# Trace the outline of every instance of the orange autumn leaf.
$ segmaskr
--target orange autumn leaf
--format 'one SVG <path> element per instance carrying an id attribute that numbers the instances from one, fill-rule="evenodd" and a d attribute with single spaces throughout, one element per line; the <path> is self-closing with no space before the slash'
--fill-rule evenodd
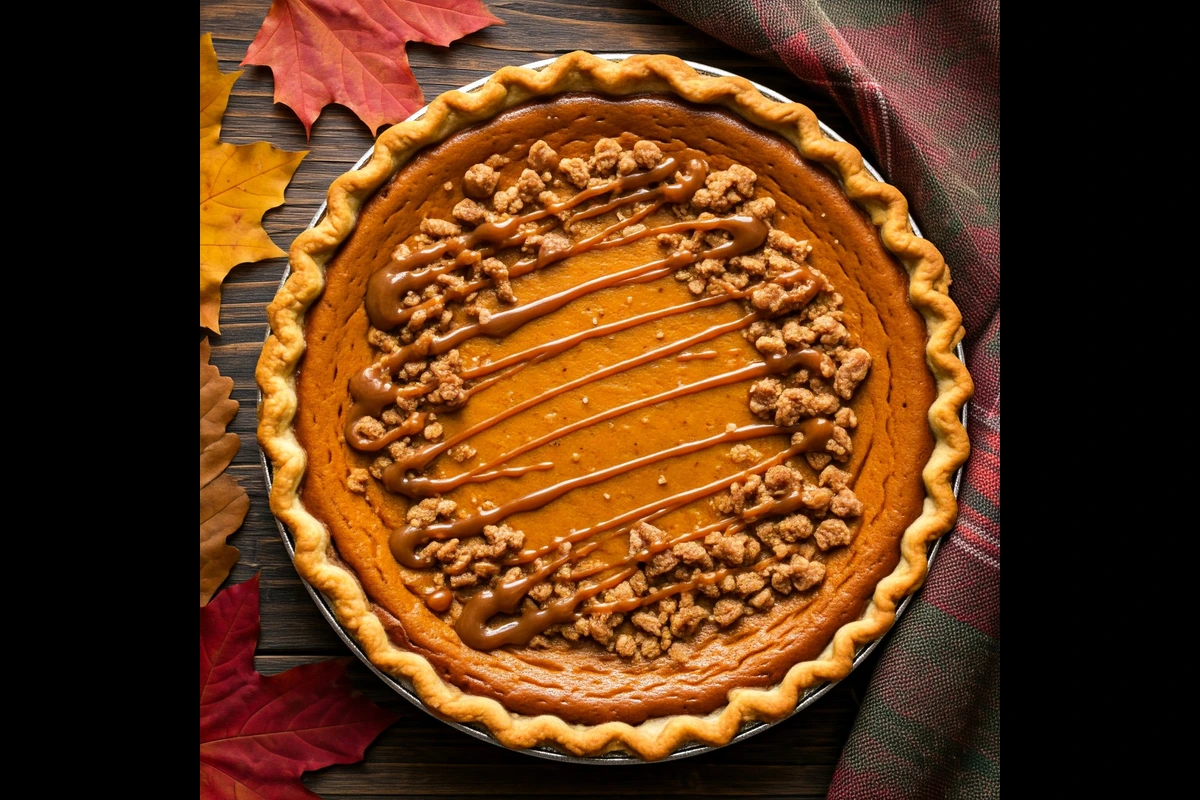
<path id="1" fill-rule="evenodd" d="M 284 202 L 284 190 L 307 151 L 284 152 L 263 141 L 247 145 L 233 145 L 219 141 L 221 123 L 233 84 L 241 73 L 221 74 L 210 33 L 201 37 L 200 50 L 200 325 L 218 333 L 221 283 L 235 265 L 285 255 L 284 251 L 274 244 L 262 227 L 262 214 Z"/>
<path id="2" fill-rule="evenodd" d="M 249 509 L 249 497 L 233 478 L 223 473 L 240 448 L 240 438 L 225 428 L 238 411 L 239 403 L 230 397 L 233 379 L 221 376 L 216 366 L 209 364 L 210 352 L 209 342 L 206 338 L 200 344 L 200 607 L 206 605 L 238 559 L 240 552 L 226 543 L 226 538 L 240 527 Z"/>
<path id="3" fill-rule="evenodd" d="M 405 48 L 408 41 L 448 46 L 452 41 L 491 25 L 505 24 L 489 12 L 480 0 L 274 0 L 271 7 L 242 64 L 270 66 L 275 80 L 275 101 L 289 105 L 303 123 L 307 136 L 324 106 L 334 101 L 351 109 L 375 133 L 381 125 L 399 122 L 423 105 L 423 95 L 410 68 Z"/>

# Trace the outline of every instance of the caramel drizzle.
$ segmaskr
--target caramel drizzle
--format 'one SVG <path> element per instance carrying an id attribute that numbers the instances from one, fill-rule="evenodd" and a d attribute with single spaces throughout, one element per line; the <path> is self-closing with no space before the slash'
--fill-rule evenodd
<path id="1" fill-rule="evenodd" d="M 552 215 L 563 214 L 588 199 L 627 188 L 634 190 L 575 214 L 572 221 L 599 215 L 630 203 L 650 201 L 650 206 L 561 251 L 542 248 L 537 257 L 520 261 L 508 268 L 511 279 L 590 249 L 604 249 L 662 233 L 722 230 L 731 235 L 728 242 L 697 252 L 682 250 L 665 258 L 579 284 L 573 288 L 512 309 L 493 314 L 487 322 L 463 326 L 441 337 L 427 331 L 416 340 L 353 376 L 349 389 L 354 403 L 347 417 L 344 434 L 350 446 L 371 453 L 412 432 L 397 433 L 395 429 L 377 440 L 355 431 L 360 419 L 378 415 L 399 398 L 426 395 L 437 386 L 395 384 L 393 374 L 407 362 L 441 354 L 478 335 L 500 338 L 580 297 L 607 288 L 657 279 L 705 258 L 726 259 L 752 251 L 764 243 L 768 228 L 763 221 L 744 215 L 681 222 L 650 228 L 605 242 L 608 237 L 648 215 L 665 202 L 685 202 L 703 185 L 708 166 L 694 158 L 677 174 L 677 162 L 669 158 L 653 170 L 633 174 L 587 190 L 538 211 L 496 223 L 486 223 L 467 234 L 451 237 L 416 251 L 376 272 L 368 281 L 366 307 L 373 324 L 384 331 L 405 322 L 418 310 L 440 312 L 448 300 L 460 299 L 489 285 L 490 279 L 483 278 L 444 290 L 443 295 L 407 309 L 400 302 L 405 293 L 423 288 L 449 272 L 505 248 L 520 246 L 528 236 L 550 230 L 558 222 L 531 231 L 528 227 Z M 677 313 L 746 297 L 746 292 L 735 291 L 645 315 L 637 322 L 629 320 L 605 326 L 610 333 Z M 596 329 L 541 346 L 539 354 L 549 357 L 601 333 Z M 820 288 L 811 271 L 803 268 L 772 279 L 783 286 L 806 281 L 813 297 Z M 480 377 L 489 372 L 490 366 L 469 369 L 464 378 Z M 645 186 L 674 174 L 676 182 L 650 189 Z M 481 242 L 493 243 L 494 248 L 472 249 Z M 455 256 L 441 265 L 432 264 L 444 256 Z"/>
<path id="2" fill-rule="evenodd" d="M 750 438 L 784 432 L 800 433 L 800 442 L 748 470 L 654 502 L 602 523 L 575 531 L 538 550 L 524 551 L 505 565 L 527 563 L 551 552 L 564 542 L 575 543 L 624 524 L 651 520 L 696 500 L 707 497 L 752 474 L 764 471 L 799 453 L 823 450 L 832 436 L 834 424 L 823 418 L 815 417 L 803 421 L 794 428 L 779 428 L 770 425 L 750 426 L 695 442 L 688 443 L 551 486 L 467 518 L 420 528 L 408 526 L 394 530 L 388 544 L 398 563 L 417 569 L 432 566 L 434 556 L 415 552 L 431 540 L 442 540 L 479 534 L 486 525 L 495 524 L 516 513 L 538 509 L 571 490 L 597 482 L 672 455 L 680 455 L 710 446 L 747 429 L 759 429 Z"/>
<path id="3" fill-rule="evenodd" d="M 758 314 L 749 314 L 735 321 L 716 326 L 679 341 L 653 350 L 564 384 L 506 409 L 498 415 L 478 423 L 439 443 L 426 445 L 386 468 L 384 482 L 393 491 L 402 492 L 407 470 L 423 470 L 440 454 L 487 428 L 562 394 L 659 359 L 733 331 L 744 329 L 758 318 Z M 766 361 L 767 371 L 762 373 L 762 363 L 703 382 L 694 392 L 742 380 L 785 371 L 798 364 L 807 369 L 820 371 L 826 359 L 814 351 L 808 349 L 781 356 L 773 356 Z M 384 440 L 389 443 L 406 434 L 396 434 L 394 430 L 375 440 L 368 439 L 355 431 L 356 422 L 366 413 L 379 414 L 390 400 L 381 396 L 382 392 L 363 392 L 348 417 L 345 435 L 351 446 L 364 451 L 374 451 L 383 446 L 377 443 Z M 575 334 L 537 347 L 498 362 L 469 370 L 472 377 L 484 374 L 486 370 L 507 365 L 515 358 L 528 356 L 528 360 L 512 368 L 519 369 L 522 365 L 560 354 L 582 341 L 582 334 Z M 733 299 L 734 295 L 721 295 L 663 310 L 678 314 L 683 309 L 702 307 Z M 483 390 L 501 378 L 511 375 L 511 371 L 478 383 L 466 392 L 471 395 Z M 693 392 L 674 390 L 672 395 L 659 394 L 654 403 Z M 359 374 L 352 382 L 352 394 L 356 387 Z M 792 277 L 794 273 L 778 277 L 781 281 Z M 424 347 L 433 348 L 431 336 Z M 593 336 L 596 330 L 582 332 Z M 421 387 L 426 393 L 434 387 Z M 653 403 L 642 402 L 639 408 Z M 623 405 L 627 412 L 634 408 Z M 408 428 L 408 420 L 401 427 Z"/>
<path id="4" fill-rule="evenodd" d="M 430 539 L 444 540 L 452 538 L 463 538 L 480 534 L 486 526 L 497 524 L 511 515 L 540 508 L 576 489 L 591 485 L 667 459 L 690 454 L 719 444 L 778 434 L 800 432 L 799 428 L 783 428 L 773 425 L 763 424 L 746 426 L 729 431 L 724 431 L 704 439 L 687 442 L 546 487 L 504 504 L 452 522 L 435 524 L 420 528 L 407 526 L 396 531 L 391 538 L 392 552 L 418 558 L 413 551 Z M 413 479 L 433 483 L 433 479 Z"/>
<path id="5" fill-rule="evenodd" d="M 512 614 L 530 590 L 577 554 L 565 553 L 533 572 L 511 581 L 500 582 L 495 587 L 481 590 L 466 603 L 455 625 L 455 630 L 465 644 L 478 650 L 489 650 L 509 644 L 526 644 L 535 635 L 553 625 L 572 620 L 577 617 L 576 607 L 582 602 L 617 585 L 632 575 L 635 569 L 631 568 L 582 589 L 567 597 L 550 599 L 544 609 L 525 609 L 518 619 L 495 627 L 488 627 L 489 620 L 499 613 Z M 585 547 L 578 550 L 589 552 L 595 548 Z"/>
<path id="6" fill-rule="evenodd" d="M 783 498 L 747 509 L 740 519 L 730 518 L 638 552 L 619 562 L 600 569 L 616 568 L 616 573 L 592 584 L 579 588 L 571 595 L 549 600 L 544 609 L 526 608 L 515 619 L 490 628 L 489 621 L 499 613 L 514 614 L 520 602 L 530 590 L 568 562 L 578 560 L 593 551 L 600 543 L 592 542 L 573 551 L 566 551 L 534 571 L 515 580 L 500 583 L 495 588 L 482 590 L 467 600 L 455 625 L 456 632 L 464 643 L 477 650 L 489 650 L 508 645 L 525 645 L 535 636 L 553 625 L 573 621 L 585 614 L 626 613 L 652 604 L 664 598 L 723 580 L 725 576 L 751 571 L 762 571 L 777 561 L 769 557 L 747 567 L 720 569 L 662 587 L 643 597 L 595 604 L 583 610 L 578 608 L 581 603 L 619 584 L 634 574 L 637 563 L 648 561 L 655 555 L 679 543 L 697 538 L 724 527 L 730 533 L 742 530 L 752 521 L 768 513 L 788 513 L 801 505 L 801 491 L 795 490 Z M 576 572 L 571 578 L 586 576 Z"/>
<path id="7" fill-rule="evenodd" d="M 536 357 L 546 355 L 555 355 L 593 338 L 600 338 L 650 322 L 657 321 L 690 311 L 722 304 L 733 298 L 723 295 L 715 295 L 682 304 L 641 314 L 581 331 L 575 334 L 545 343 L 515 354 L 510 355 L 490 363 L 464 370 L 460 374 L 461 379 L 468 380 L 490 374 L 495 370 L 527 361 Z"/>
<path id="8" fill-rule="evenodd" d="M 682 353 L 676 356 L 676 360 L 680 362 L 687 362 L 695 360 L 710 360 L 719 356 L 716 351 L 709 350 L 700 352 L 688 353 Z"/>
<path id="9" fill-rule="evenodd" d="M 502 337 L 582 296 L 607 288 L 659 279 L 704 258 L 726 259 L 752 251 L 764 243 L 768 228 L 761 220 L 741 215 L 675 223 L 617 236 L 665 204 L 686 202 L 704 183 L 708 165 L 694 158 L 680 171 L 670 157 L 654 169 L 619 178 L 533 212 L 478 228 L 413 252 L 371 276 L 365 305 L 372 324 L 384 331 L 406 323 L 418 312 L 440 313 L 448 301 L 462 299 L 491 283 L 486 277 L 447 286 L 440 295 L 410 307 L 402 306 L 403 297 L 504 249 L 523 245 L 529 236 L 548 233 L 578 205 L 603 195 L 629 191 L 575 213 L 563 227 L 635 203 L 647 204 L 632 215 L 564 249 L 541 248 L 537 257 L 519 261 L 507 269 L 512 279 L 586 251 L 623 245 L 650 235 L 692 231 L 725 230 L 731 240 L 698 252 L 687 250 L 614 274 L 600 277 L 520 307 L 492 314 L 487 322 L 466 325 L 440 337 L 430 331 L 351 378 L 354 403 L 346 423 L 346 439 L 354 448 L 371 453 L 424 428 L 429 415 L 417 411 L 379 438 L 371 439 L 355 430 L 361 418 L 380 415 L 385 407 L 401 398 L 425 396 L 439 384 L 397 385 L 392 376 L 405 363 L 444 353 L 475 336 Z M 392 532 L 391 550 L 400 563 L 415 568 L 429 567 L 433 560 L 414 551 L 431 540 L 473 535 L 513 514 L 539 508 L 571 491 L 661 461 L 726 442 L 782 433 L 800 434 L 791 448 L 742 473 L 664 499 L 562 538 L 547 547 L 523 552 L 505 563 L 513 566 L 539 559 L 566 543 L 576 543 L 607 531 L 613 536 L 628 532 L 636 521 L 651 521 L 802 452 L 824 449 L 833 431 L 832 422 L 814 417 L 793 428 L 754 424 L 674 447 L 543 489 L 466 519 L 417 529 L 408 526 Z M 788 370 L 798 366 L 821 373 L 827 359 L 813 350 L 796 351 L 615 408 L 552 432 L 454 478 L 432 479 L 406 473 L 423 469 L 438 455 L 487 427 L 575 388 L 676 353 L 679 361 L 715 358 L 716 351 L 680 352 L 729 332 L 747 327 L 760 315 L 754 313 L 612 366 L 534 397 L 385 469 L 384 482 L 388 488 L 414 498 L 438 494 L 466 485 L 553 468 L 551 463 L 499 469 L 506 461 L 562 436 L 646 406 L 723 385 Z M 580 617 L 579 604 L 629 578 L 637 563 L 674 544 L 699 538 L 716 529 L 739 530 L 747 523 L 731 518 L 689 533 L 617 563 L 573 574 L 573 580 L 615 568 L 616 573 L 494 629 L 487 622 L 498 613 L 513 613 L 528 591 L 566 563 L 578 561 L 601 544 L 594 539 L 519 578 L 476 593 L 466 604 L 455 628 L 465 643 L 480 650 L 525 642 L 550 626 Z M 459 373 L 463 380 L 481 379 L 463 393 L 469 397 L 527 365 L 560 354 L 586 340 L 678 314 L 746 297 L 748 293 L 728 287 L 727 292 L 583 331 Z M 660 589 L 637 601 L 643 605 L 733 573 L 727 568 Z M 821 289 L 813 273 L 804 267 L 770 280 L 788 287 L 803 282 L 809 300 Z M 438 614 L 449 609 L 453 594 L 443 587 L 423 591 L 428 606 Z M 607 613 L 609 604 L 597 604 L 585 613 Z M 790 497 L 773 504 L 781 509 L 796 500 Z M 648 188 L 673 176 L 675 182 Z"/>
<path id="10" fill-rule="evenodd" d="M 505 566 L 528 563 L 551 553 L 563 543 L 573 544 L 590 539 L 598 534 L 609 532 L 601 541 L 626 534 L 634 527 L 642 522 L 650 523 L 692 502 L 707 497 L 729 487 L 731 483 L 744 480 L 754 474 L 762 473 L 800 453 L 822 449 L 832 436 L 833 424 L 821 418 L 814 418 L 799 423 L 804 435 L 799 443 L 748 469 L 706 485 L 655 501 L 606 521 L 578 530 L 572 530 L 568 534 L 541 548 L 526 550 L 504 562 Z"/>
<path id="11" fill-rule="evenodd" d="M 443 443 L 420 449 L 411 459 L 396 462 L 385 470 L 383 479 L 388 489 L 412 498 L 430 496 L 452 490 L 484 470 L 491 469 L 549 442 L 578 431 L 640 409 L 710 389 L 743 381 L 786 372 L 797 366 L 819 372 L 824 358 L 819 352 L 808 349 L 781 355 L 770 356 L 766 360 L 623 404 L 580 420 L 536 438 L 488 462 L 458 476 L 444 479 L 431 479 L 419 476 L 408 476 L 408 471 L 420 464 L 427 464 L 432 457 L 515 413 L 526 410 L 570 389 L 579 387 L 567 384 L 512 407 L 499 415 L 469 428 Z M 784 429 L 776 429 L 770 433 L 781 433 Z M 427 451 L 438 451 L 430 455 Z"/>
<path id="12" fill-rule="evenodd" d="M 407 362 L 440 354 L 478 335 L 502 338 L 529 322 L 559 309 L 574 300 L 599 290 L 631 282 L 656 279 L 670 274 L 702 257 L 713 257 L 717 251 L 738 242 L 736 235 L 734 241 L 696 253 L 682 251 L 666 258 L 591 280 L 564 291 L 516 308 L 493 314 L 487 322 L 467 325 L 441 337 L 427 331 L 412 344 L 405 346 L 355 375 L 351 381 L 350 390 L 355 402 L 346 420 L 345 435 L 352 448 L 373 452 L 375 442 L 355 431 L 357 423 L 366 416 L 378 416 L 384 408 L 401 397 L 414 397 L 429 393 L 437 384 L 413 386 L 393 383 L 392 374 Z M 627 320 L 604 326 L 609 333 L 623 330 L 637 324 L 746 297 L 746 293 L 736 291 L 642 315 L 638 323 Z M 646 230 L 625 239 L 635 238 L 669 229 L 721 229 L 729 225 L 752 223 L 762 226 L 762 239 L 747 241 L 747 251 L 761 245 L 766 233 L 766 226 L 751 217 L 732 217 L 675 224 Z M 529 359 L 554 356 L 587 339 L 603 334 L 597 328 L 547 343 L 518 356 Z M 776 277 L 775 281 L 785 285 L 789 282 L 809 279 L 814 289 L 818 285 L 806 269 Z M 692 338 L 669 352 L 662 348 L 656 351 L 664 356 L 728 332 L 724 329 L 704 338 Z M 464 371 L 464 377 L 479 377 L 502 366 L 498 363 Z M 748 315 L 740 327 L 747 327 L 758 315 Z M 514 356 L 504 360 L 505 365 L 517 361 Z"/>
<path id="13" fill-rule="evenodd" d="M 511 406 L 493 417 L 478 423 L 438 443 L 419 448 L 405 458 L 397 460 L 384 470 L 384 481 L 389 487 L 401 485 L 406 470 L 414 469 L 421 470 L 427 467 L 431 461 L 443 452 L 482 431 L 517 414 L 541 404 L 559 395 L 672 354 L 699 342 L 707 341 L 727 333 L 747 327 L 756 317 L 753 313 L 732 322 L 712 327 L 687 339 L 646 352 L 640 355 L 565 383 L 541 394 Z"/>
<path id="14" fill-rule="evenodd" d="M 644 172 L 634 173 L 582 191 L 562 201 L 548 204 L 542 209 L 497 222 L 483 223 L 470 232 L 445 239 L 394 261 L 371 276 L 367 287 L 366 310 L 373 325 L 384 331 L 406 322 L 417 310 L 440 311 L 448 300 L 459 299 L 487 285 L 487 280 L 473 282 L 447 292 L 438 298 L 407 308 L 400 302 L 409 291 L 418 291 L 435 282 L 441 276 L 505 249 L 522 245 L 529 235 L 548 232 L 558 225 L 557 217 L 598 196 L 629 189 L 634 190 L 576 215 L 577 219 L 600 215 L 620 206 L 640 202 L 685 202 L 704 184 L 708 167 L 701 161 L 693 158 L 681 171 L 675 158 L 666 158 L 659 166 Z M 545 249 L 535 258 L 522 261 L 508 269 L 510 277 L 518 277 L 595 246 L 612 231 L 607 230 L 566 250 L 552 252 Z M 554 222 L 531 231 L 526 226 L 554 216 Z M 674 175 L 677 182 L 649 189 L 650 184 L 668 179 Z M 444 257 L 453 259 L 439 265 L 433 263 Z"/>

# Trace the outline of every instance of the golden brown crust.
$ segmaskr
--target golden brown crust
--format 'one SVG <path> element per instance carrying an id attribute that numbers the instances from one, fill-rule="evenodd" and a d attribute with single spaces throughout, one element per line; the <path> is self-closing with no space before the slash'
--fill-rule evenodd
<path id="1" fill-rule="evenodd" d="M 258 439 L 275 467 L 270 507 L 296 536 L 296 567 L 302 576 L 329 597 L 342 624 L 354 635 L 373 662 L 390 673 L 408 678 L 427 705 L 450 719 L 484 724 L 506 746 L 523 748 L 551 742 L 575 754 L 597 754 L 622 747 L 649 759 L 663 758 L 688 740 L 717 745 L 728 742 L 746 719 L 775 719 L 790 713 L 805 690 L 824 681 L 841 679 L 850 671 L 856 647 L 879 637 L 891 626 L 897 604 L 924 581 L 928 544 L 950 528 L 957 511 L 950 478 L 967 457 L 968 441 L 957 415 L 971 392 L 971 380 L 953 351 L 962 335 L 960 314 L 948 295 L 949 276 L 939 251 L 909 228 L 907 203 L 897 189 L 872 179 L 855 147 L 825 138 L 813 113 L 801 104 L 779 104 L 763 97 L 747 80 L 703 77 L 673 56 L 637 56 L 615 64 L 577 51 L 538 71 L 507 67 L 474 93 L 448 92 L 432 102 L 422 119 L 394 126 L 379 137 L 372 159 L 361 169 L 338 178 L 330 189 L 327 215 L 316 227 L 298 236 L 291 249 L 291 275 L 268 309 L 272 331 L 259 362 L 256 376 L 263 393 Z M 910 300 L 926 320 L 928 332 L 927 358 L 939 392 L 928 414 L 936 445 L 923 474 L 927 497 L 923 513 L 904 533 L 898 567 L 878 584 L 864 617 L 842 627 L 819 658 L 794 665 L 775 688 L 732 690 L 727 706 L 703 717 L 684 715 L 653 719 L 639 725 L 612 722 L 589 726 L 571 725 L 556 716 L 518 717 L 494 700 L 468 694 L 442 680 L 428 660 L 393 643 L 355 576 L 330 555 L 332 546 L 327 528 L 304 508 L 298 495 L 307 459 L 291 425 L 296 411 L 295 373 L 304 349 L 303 315 L 324 289 L 324 266 L 355 227 L 362 204 L 423 147 L 528 100 L 571 91 L 588 91 L 611 95 L 669 91 L 691 102 L 720 105 L 791 142 L 804 157 L 824 165 L 838 176 L 850 197 L 868 212 L 886 247 L 902 262 L 910 275 Z"/>

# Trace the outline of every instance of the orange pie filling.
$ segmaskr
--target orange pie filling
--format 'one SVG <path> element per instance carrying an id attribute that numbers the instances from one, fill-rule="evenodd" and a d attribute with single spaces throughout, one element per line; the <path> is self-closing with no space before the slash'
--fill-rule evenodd
<path id="1" fill-rule="evenodd" d="M 925 416 L 936 390 L 924 359 L 925 323 L 908 303 L 908 277 L 831 176 L 801 159 L 793 146 L 726 113 L 651 94 L 615 101 L 591 95 L 566 95 L 513 109 L 421 152 L 364 206 L 358 226 L 326 270 L 327 287 L 306 319 L 307 354 L 297 378 L 297 434 L 309 457 L 301 500 L 331 532 L 338 558 L 356 574 L 393 643 L 424 656 L 447 682 L 522 714 L 552 713 L 574 723 L 629 722 L 682 713 L 706 714 L 724 704 L 731 689 L 777 684 L 790 665 L 818 656 L 839 627 L 861 616 L 877 582 L 897 566 L 900 536 L 923 509 L 922 471 L 934 447 Z"/>

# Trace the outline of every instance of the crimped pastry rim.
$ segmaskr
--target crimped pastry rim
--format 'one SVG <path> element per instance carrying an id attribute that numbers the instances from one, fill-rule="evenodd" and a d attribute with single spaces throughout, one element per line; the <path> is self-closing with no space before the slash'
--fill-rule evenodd
<path id="1" fill-rule="evenodd" d="M 379 670 L 408 679 L 426 706 L 440 717 L 485 726 L 501 744 L 517 750 L 550 743 L 576 756 L 626 750 L 649 760 L 663 759 L 688 742 L 717 746 L 730 742 L 748 720 L 776 720 L 791 714 L 807 689 L 848 675 L 859 646 L 879 639 L 891 627 L 897 608 L 925 579 L 929 544 L 951 528 L 958 509 L 951 482 L 970 450 L 958 413 L 972 392 L 970 376 L 954 352 L 962 337 L 961 315 L 948 295 L 949 275 L 940 252 L 910 229 L 907 201 L 897 189 L 872 177 L 858 150 L 826 136 L 812 111 L 801 104 L 771 101 L 743 77 L 704 77 L 675 56 L 631 56 L 617 63 L 577 50 L 540 68 L 505 67 L 472 92 L 449 91 L 429 103 L 423 116 L 393 126 L 380 135 L 366 164 L 337 178 L 330 187 L 324 219 L 298 236 L 290 248 L 290 273 L 267 310 L 271 328 L 255 373 L 260 389 L 258 439 L 274 470 L 270 509 L 296 539 L 294 562 L 300 575 L 325 596 L 343 628 Z M 471 695 L 443 681 L 425 658 L 392 645 L 354 574 L 327 558 L 331 542 L 327 529 L 306 511 L 298 498 L 306 460 L 291 425 L 296 409 L 295 372 L 304 351 L 303 317 L 324 287 L 324 265 L 354 229 L 362 204 L 420 149 L 530 99 L 571 91 L 594 91 L 608 96 L 665 91 L 694 103 L 723 105 L 753 125 L 785 137 L 806 158 L 823 164 L 838 176 L 848 196 L 868 213 L 885 246 L 905 267 L 910 277 L 910 300 L 925 319 L 929 339 L 925 353 L 939 391 L 928 413 L 936 445 L 923 473 L 926 495 L 923 513 L 904 533 L 898 567 L 878 584 L 863 618 L 842 626 L 818 659 L 793 664 L 780 684 L 768 689 L 735 689 L 725 706 L 705 716 L 682 715 L 648 720 L 636 726 L 617 722 L 586 726 L 568 723 L 552 714 L 530 717 L 513 714 L 495 700 Z"/>

